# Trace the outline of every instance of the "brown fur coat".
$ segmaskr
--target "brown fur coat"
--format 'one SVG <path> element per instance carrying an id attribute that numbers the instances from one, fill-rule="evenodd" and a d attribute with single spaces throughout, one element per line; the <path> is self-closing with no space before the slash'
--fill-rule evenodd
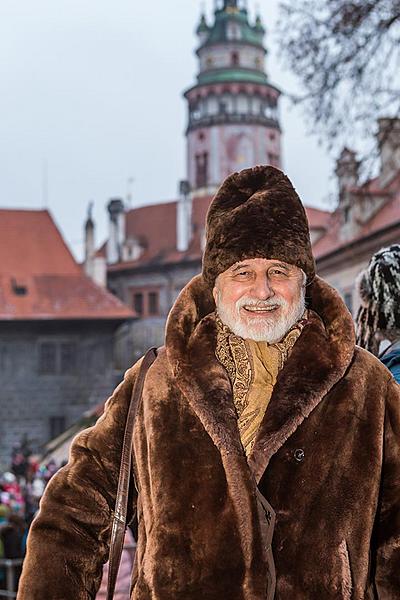
<path id="1" fill-rule="evenodd" d="M 142 410 L 135 425 L 134 446 L 140 491 L 138 505 L 139 534 L 132 594 L 133 600 L 265 600 L 267 572 L 260 515 L 257 508 L 254 478 L 275 510 L 277 521 L 272 545 L 277 573 L 276 600 L 359 600 L 376 597 L 383 600 L 400 598 L 400 397 L 398 385 L 374 356 L 354 346 L 353 322 L 338 294 L 318 277 L 310 287 L 310 306 L 320 316 L 307 323 L 279 377 L 249 461 L 249 468 L 240 442 L 229 377 L 214 355 L 216 330 L 213 299 L 199 276 L 185 287 L 171 312 L 167 326 L 166 346 L 150 369 L 145 384 Z M 124 423 L 129 399 L 138 369 L 136 364 L 113 394 L 97 424 L 75 438 L 69 464 L 51 480 L 30 533 L 18 600 L 93 600 L 101 578 L 101 565 L 106 561 L 112 511 L 115 498 Z"/>

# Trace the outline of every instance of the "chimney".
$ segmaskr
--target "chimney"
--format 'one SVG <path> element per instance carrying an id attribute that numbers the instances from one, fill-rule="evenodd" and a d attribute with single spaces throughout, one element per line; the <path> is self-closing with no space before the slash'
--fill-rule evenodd
<path id="1" fill-rule="evenodd" d="M 176 225 L 177 233 L 177 250 L 183 252 L 187 250 L 191 241 L 192 231 L 192 201 L 189 182 L 186 180 L 180 181 L 179 190 L 179 199 L 177 205 L 177 221 Z"/>
<path id="2" fill-rule="evenodd" d="M 352 192 L 352 188 L 357 187 L 359 178 L 359 169 L 360 163 L 357 161 L 355 152 L 345 147 L 342 151 L 336 163 L 336 167 L 335 172 L 338 178 L 339 198 L 339 208 L 341 215 L 341 223 L 339 236 L 341 241 L 345 242 L 354 237 L 358 230 L 359 225 L 356 219 L 356 213 L 358 209 L 356 206 L 356 197 Z"/>
<path id="3" fill-rule="evenodd" d="M 355 152 L 345 147 L 342 151 L 336 163 L 336 167 L 335 172 L 338 179 L 339 195 L 339 199 L 342 200 L 346 191 L 358 185 L 359 175 L 359 169 L 360 163 L 357 161 Z"/>
<path id="4" fill-rule="evenodd" d="M 107 276 L 106 271 L 106 259 L 102 256 L 96 256 L 95 243 L 95 225 L 92 216 L 93 202 L 89 203 L 87 217 L 85 224 L 85 255 L 83 264 L 85 273 L 89 277 L 98 285 L 104 288 L 106 287 L 106 280 Z"/>
<path id="5" fill-rule="evenodd" d="M 122 252 L 125 236 L 125 213 L 123 201 L 120 199 L 111 199 L 107 206 L 109 214 L 109 238 L 107 242 L 107 264 L 113 264 L 122 260 Z"/>
<path id="6" fill-rule="evenodd" d="M 380 118 L 378 121 L 378 131 L 377 138 L 380 154 L 381 165 L 380 180 L 381 187 L 385 187 L 400 168 L 400 118 Z"/>

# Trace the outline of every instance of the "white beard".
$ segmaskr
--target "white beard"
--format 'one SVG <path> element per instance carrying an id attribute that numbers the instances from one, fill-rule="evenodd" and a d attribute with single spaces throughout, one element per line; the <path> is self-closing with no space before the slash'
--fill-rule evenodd
<path id="1" fill-rule="evenodd" d="M 274 298 L 264 301 L 260 301 L 247 297 L 242 298 L 236 302 L 234 306 L 230 305 L 228 306 L 221 302 L 221 295 L 218 289 L 216 303 L 218 315 L 223 323 L 236 335 L 246 339 L 250 339 L 258 342 L 262 341 L 270 343 L 275 343 L 280 341 L 296 322 L 300 319 L 304 312 L 305 308 L 305 288 L 302 286 L 298 300 L 290 305 L 287 301 L 281 298 Z M 280 306 L 278 314 L 272 314 L 263 318 L 249 318 L 248 322 L 245 321 L 241 313 L 241 309 L 244 305 L 262 307 L 276 305 Z"/>

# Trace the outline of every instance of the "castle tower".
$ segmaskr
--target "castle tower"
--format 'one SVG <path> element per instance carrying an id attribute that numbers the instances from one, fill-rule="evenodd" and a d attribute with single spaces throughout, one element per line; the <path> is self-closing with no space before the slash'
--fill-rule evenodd
<path id="1" fill-rule="evenodd" d="M 196 85 L 187 90 L 184 95 L 188 103 L 187 152 L 187 176 L 191 190 L 198 193 L 211 193 L 229 173 L 258 164 L 281 165 L 280 129 L 278 112 L 279 90 L 269 83 L 264 64 L 266 52 L 263 42 L 265 30 L 258 15 L 252 25 L 249 20 L 246 3 L 235 0 L 215 0 L 214 23 L 208 24 L 203 13 L 197 31 L 200 44 L 197 50 L 199 61 L 199 72 Z"/>

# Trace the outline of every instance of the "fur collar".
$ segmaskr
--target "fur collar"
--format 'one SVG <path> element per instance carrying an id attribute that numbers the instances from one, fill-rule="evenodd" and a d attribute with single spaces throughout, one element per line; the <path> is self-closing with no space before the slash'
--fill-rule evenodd
<path id="1" fill-rule="evenodd" d="M 306 324 L 285 365 L 280 373 L 264 418 L 261 424 L 249 462 L 257 481 L 261 478 L 271 458 L 330 390 L 344 375 L 352 359 L 355 346 L 354 328 L 351 316 L 337 292 L 317 276 L 308 287 L 309 306 L 316 314 Z M 215 356 L 216 336 L 215 305 L 210 289 L 200 275 L 193 278 L 181 292 L 169 315 L 166 328 L 166 347 L 167 359 L 175 376 L 177 384 L 222 455 L 244 456 L 239 434 L 230 381 L 227 372 Z"/>

